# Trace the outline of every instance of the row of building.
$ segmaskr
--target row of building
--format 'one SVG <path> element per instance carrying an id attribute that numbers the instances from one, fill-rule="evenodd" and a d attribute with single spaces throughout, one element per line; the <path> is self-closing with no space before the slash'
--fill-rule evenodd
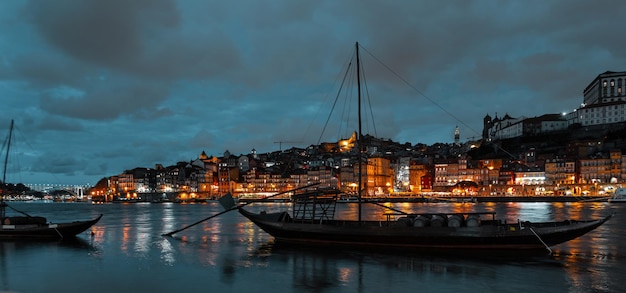
<path id="1" fill-rule="evenodd" d="M 417 195 L 436 192 L 458 195 L 491 195 L 524 194 L 532 195 L 597 194 L 610 191 L 626 180 L 626 155 L 620 150 L 612 150 L 606 155 L 578 159 L 542 158 L 533 161 L 532 165 L 520 160 L 494 159 L 473 160 L 463 155 L 446 158 L 424 153 L 418 156 L 395 156 L 392 152 L 385 156 L 380 152 L 370 150 L 370 155 L 362 164 L 364 195 L 373 197 Z M 277 153 L 258 155 L 254 153 L 236 156 L 228 154 L 223 158 L 209 157 L 203 152 L 195 161 L 179 163 L 170 167 L 137 168 L 103 179 L 92 191 L 94 196 L 134 198 L 146 193 L 176 193 L 188 198 L 214 198 L 229 192 L 239 197 L 261 197 L 317 183 L 316 188 L 333 188 L 349 194 L 357 192 L 359 171 L 357 157 L 354 150 L 343 152 L 327 153 L 319 148 L 311 147 L 307 149 L 291 149 Z M 461 150 L 463 145 L 447 145 L 448 150 Z"/>
<path id="2" fill-rule="evenodd" d="M 605 192 L 626 181 L 626 154 L 620 144 L 605 145 L 605 138 L 596 137 L 567 142 L 568 146 L 556 146 L 558 150 L 546 151 L 547 142 L 526 146 L 507 157 L 498 156 L 478 158 L 472 155 L 474 147 L 494 148 L 506 140 L 549 135 L 553 133 L 570 133 L 595 129 L 592 133 L 601 133 L 602 128 L 625 129 L 626 72 L 606 72 L 599 75 L 584 89 L 582 106 L 569 114 L 548 114 L 532 118 L 513 118 L 507 114 L 503 118 L 485 116 L 482 141 L 459 143 L 457 129 L 454 144 L 416 145 L 398 143 L 369 136 L 364 136 L 361 152 L 365 154 L 362 164 L 363 186 L 366 196 L 416 195 L 433 192 L 444 192 L 462 195 L 545 194 L 595 194 Z M 91 190 L 92 196 L 132 198 L 149 193 L 163 194 L 174 193 L 187 198 L 201 198 L 216 197 L 229 192 L 237 196 L 262 196 L 318 183 L 317 188 L 333 188 L 348 193 L 357 192 L 359 172 L 358 152 L 355 148 L 356 133 L 349 139 L 258 155 L 254 149 L 250 154 L 235 156 L 226 151 L 223 157 L 207 156 L 203 151 L 196 160 L 165 167 L 159 164 L 153 168 L 136 168 L 102 180 Z M 563 151 L 565 147 L 576 151 Z"/>

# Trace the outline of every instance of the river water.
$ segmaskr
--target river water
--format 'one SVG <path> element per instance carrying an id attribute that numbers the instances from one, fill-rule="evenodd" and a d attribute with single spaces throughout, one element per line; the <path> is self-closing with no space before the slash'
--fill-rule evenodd
<path id="1" fill-rule="evenodd" d="M 103 219 L 90 230 L 78 236 L 78 241 L 66 242 L 0 242 L 0 292 L 305 292 L 597 292 L 626 292 L 626 225 L 626 204 L 585 203 L 397 203 L 389 206 L 408 212 L 430 211 L 451 212 L 494 211 L 509 221 L 525 220 L 539 221 L 598 218 L 615 210 L 615 216 L 601 227 L 578 239 L 553 247 L 553 254 L 520 255 L 515 253 L 504 255 L 457 253 L 446 255 L 425 253 L 342 249 L 274 245 L 273 238 L 256 227 L 236 212 L 226 213 L 169 237 L 160 236 L 222 211 L 217 203 L 191 204 L 123 204 L 45 203 L 11 203 L 14 208 L 58 222 L 88 219 L 104 213 Z M 258 203 L 247 206 L 252 210 L 280 211 L 291 207 L 285 203 Z M 338 204 L 338 217 L 354 216 L 358 209 L 356 204 Z M 379 216 L 384 210 L 374 205 L 363 205 L 364 211 Z"/>

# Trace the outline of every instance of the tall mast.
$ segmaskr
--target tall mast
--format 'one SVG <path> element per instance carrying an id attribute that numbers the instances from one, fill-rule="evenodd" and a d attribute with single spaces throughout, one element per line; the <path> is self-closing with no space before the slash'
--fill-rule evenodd
<path id="1" fill-rule="evenodd" d="M 358 126 L 357 145 L 358 157 L 358 171 L 359 175 L 358 180 L 358 218 L 359 224 L 361 224 L 362 216 L 362 191 L 363 187 L 362 182 L 362 152 L 361 148 L 362 136 L 361 113 L 361 96 L 360 73 L 359 45 L 357 41 L 355 45 L 356 49 L 356 59 L 357 81 L 358 103 Z"/>
<path id="2" fill-rule="evenodd" d="M 15 121 L 11 120 L 10 129 L 8 139 L 7 148 L 5 156 L 4 166 L 3 173 L 2 183 L 6 183 L 6 174 L 8 159 L 11 142 L 12 137 L 12 133 L 14 122 Z"/>
<path id="3" fill-rule="evenodd" d="M 10 130 L 9 133 L 6 152 L 5 157 L 3 172 L 2 183 L 5 187 L 6 189 L 6 172 L 9 154 L 12 136 L 12 133 L 14 124 L 14 120 L 11 120 Z M 4 218 L 5 214 L 4 194 L 2 194 L 0 194 L 0 218 Z M 4 193 L 4 189 L 3 188 L 3 193 Z"/>

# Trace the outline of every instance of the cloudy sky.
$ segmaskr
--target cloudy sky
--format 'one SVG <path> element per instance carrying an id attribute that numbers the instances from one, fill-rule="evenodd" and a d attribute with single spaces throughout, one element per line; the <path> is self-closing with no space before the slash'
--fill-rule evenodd
<path id="1" fill-rule="evenodd" d="M 32 183 L 95 184 L 99 179 L 139 166 L 168 165 L 197 158 L 204 149 L 208 155 L 221 156 L 227 150 L 236 155 L 249 153 L 252 148 L 265 153 L 286 147 L 303 147 L 318 143 L 344 71 L 357 41 L 362 45 L 368 95 L 375 126 L 364 131 L 400 142 L 420 143 L 451 142 L 455 125 L 460 127 L 462 141 L 479 134 L 485 114 L 531 117 L 574 110 L 582 103 L 582 89 L 602 71 L 626 71 L 626 40 L 622 24 L 626 9 L 621 1 L 344 1 L 282 1 L 59 0 L 53 1 L 0 1 L 0 134 L 6 135 L 12 118 L 16 123 L 17 158 L 12 157 L 7 182 Z M 367 65 L 370 53 L 405 80 L 391 79 L 381 65 Z M 326 132 L 323 141 L 335 141 L 342 131 Z"/>

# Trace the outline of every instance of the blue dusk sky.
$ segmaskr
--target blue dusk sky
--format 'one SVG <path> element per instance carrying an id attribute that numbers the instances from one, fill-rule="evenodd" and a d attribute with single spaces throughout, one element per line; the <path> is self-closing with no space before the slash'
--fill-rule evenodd
<path id="1" fill-rule="evenodd" d="M 344 70 L 357 41 L 362 45 L 365 63 L 370 52 L 410 85 L 384 75 L 381 66 L 366 64 L 367 90 L 376 128 L 363 131 L 402 143 L 452 143 L 454 128 L 459 125 L 462 141 L 480 134 L 484 115 L 537 116 L 571 111 L 581 105 L 583 89 L 602 71 L 626 71 L 626 40 L 623 23 L 626 7 L 622 1 L 555 0 L 551 1 L 283 1 L 57 0 L 53 1 L 0 1 L 0 134 L 6 135 L 12 118 L 16 121 L 16 142 L 7 181 L 29 183 L 94 184 L 100 179 L 129 169 L 194 160 L 201 152 L 220 157 L 227 150 L 236 155 L 249 153 L 254 148 L 260 153 L 318 143 Z M 322 141 L 336 141 L 344 133 L 329 130 Z"/>

